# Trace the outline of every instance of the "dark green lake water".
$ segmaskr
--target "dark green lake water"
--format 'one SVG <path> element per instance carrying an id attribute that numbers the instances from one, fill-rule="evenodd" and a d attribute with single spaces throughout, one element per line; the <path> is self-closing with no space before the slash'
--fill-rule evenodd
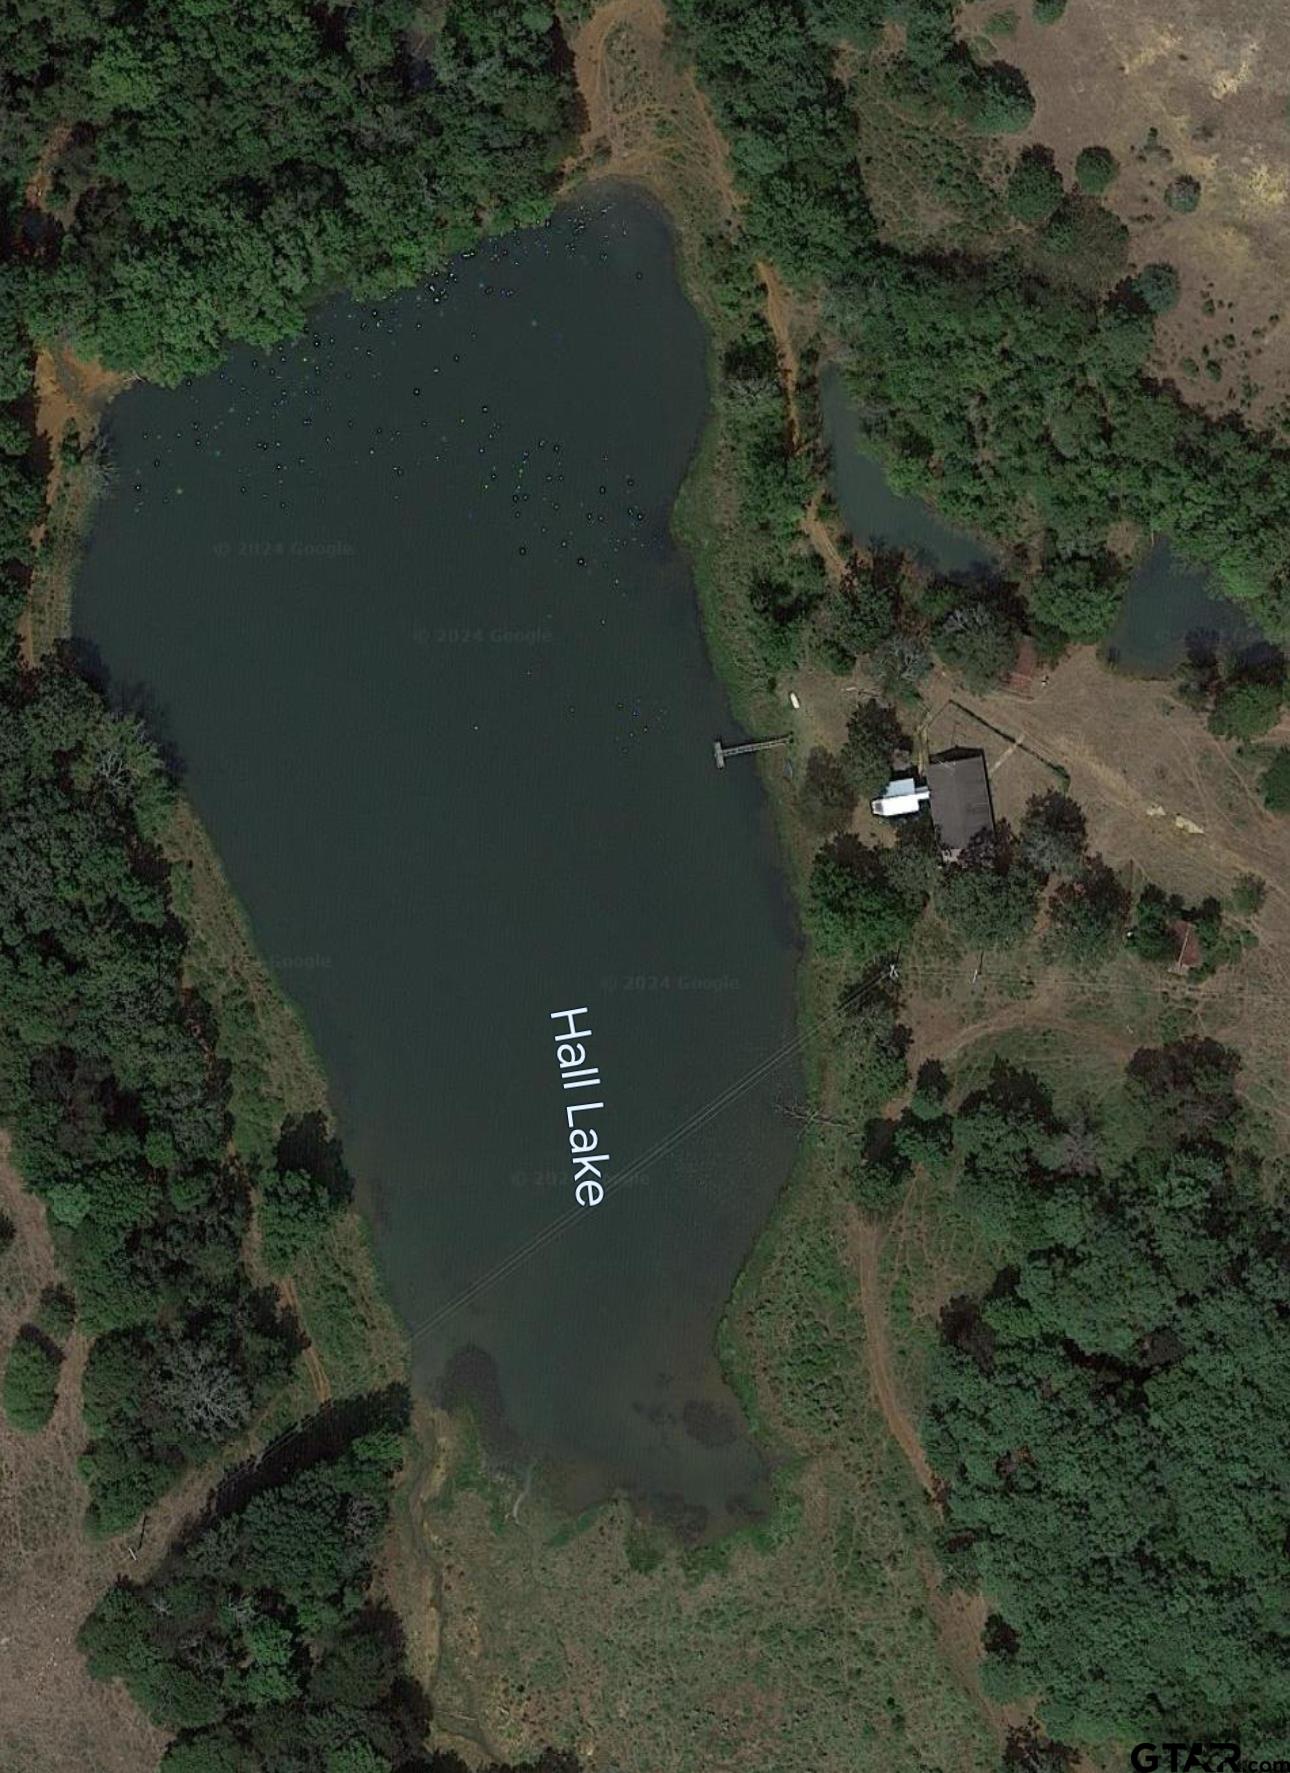
<path id="1" fill-rule="evenodd" d="M 706 412 L 705 338 L 679 287 L 663 219 L 625 193 L 459 261 L 438 285 L 375 308 L 328 306 L 311 337 L 271 354 L 239 350 L 222 372 L 178 391 L 134 390 L 112 410 L 116 487 L 97 524 L 77 592 L 77 631 L 97 646 L 116 684 L 143 683 L 187 765 L 187 784 L 280 981 L 301 1008 L 328 1071 L 351 1166 L 361 1181 L 394 1300 L 414 1327 L 419 1380 L 473 1390 L 513 1456 L 546 1455 L 577 1501 L 620 1484 L 710 1510 L 757 1492 L 764 1471 L 711 1355 L 720 1308 L 794 1158 L 794 1124 L 781 1107 L 800 1087 L 791 1058 L 598 1207 L 577 1209 L 551 1012 L 585 1005 L 603 1109 L 590 1117 L 618 1177 L 792 1037 L 796 936 L 763 796 L 751 767 L 713 768 L 711 741 L 734 727 L 704 650 L 690 575 L 668 532 L 669 513 Z"/>

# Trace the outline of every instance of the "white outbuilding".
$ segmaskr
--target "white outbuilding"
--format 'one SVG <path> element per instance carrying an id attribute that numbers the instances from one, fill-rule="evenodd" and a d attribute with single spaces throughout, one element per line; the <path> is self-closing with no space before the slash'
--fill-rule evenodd
<path id="1" fill-rule="evenodd" d="M 912 775 L 890 780 L 881 795 L 871 802 L 871 810 L 876 817 L 891 818 L 919 812 L 930 799 L 930 788 L 919 784 Z"/>

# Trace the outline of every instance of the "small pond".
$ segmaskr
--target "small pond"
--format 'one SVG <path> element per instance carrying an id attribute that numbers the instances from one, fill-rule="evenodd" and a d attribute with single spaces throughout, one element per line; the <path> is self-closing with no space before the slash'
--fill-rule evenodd
<path id="1" fill-rule="evenodd" d="M 894 491 L 878 458 L 864 449 L 858 420 L 840 368 L 834 364 L 824 368 L 820 388 L 822 424 L 832 457 L 832 490 L 847 531 L 863 546 L 900 548 L 919 556 L 943 574 L 969 574 L 996 566 L 996 556 L 984 542 L 944 522 L 924 499 Z"/>
<path id="2" fill-rule="evenodd" d="M 1169 677 L 1186 658 L 1189 646 L 1198 644 L 1242 651 L 1260 648 L 1264 643 L 1260 629 L 1239 605 L 1217 593 L 1211 572 L 1182 559 L 1161 539 L 1156 542 L 1130 581 L 1117 622 L 1104 644 L 1107 661 L 1126 671 L 1146 677 Z"/>
<path id="3" fill-rule="evenodd" d="M 1107 662 L 1143 677 L 1170 677 L 1187 655 L 1189 645 L 1198 643 L 1241 652 L 1266 645 L 1258 626 L 1240 606 L 1217 592 L 1212 573 L 1180 558 L 1164 539 L 1157 540 L 1131 579 L 1116 624 L 1104 646 Z M 967 574 L 994 566 L 997 559 L 982 541 L 945 523 L 924 499 L 894 492 L 877 457 L 864 449 L 858 419 L 838 365 L 829 365 L 821 378 L 821 408 L 825 435 L 831 449 L 833 493 L 847 529 L 862 545 L 899 547 L 915 553 L 941 572 Z"/>

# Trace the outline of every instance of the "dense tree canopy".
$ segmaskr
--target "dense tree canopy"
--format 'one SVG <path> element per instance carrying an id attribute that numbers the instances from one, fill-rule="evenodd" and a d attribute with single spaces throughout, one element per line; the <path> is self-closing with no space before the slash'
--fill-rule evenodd
<path id="1" fill-rule="evenodd" d="M 407 1402 L 392 1394 L 350 1405 L 347 1422 L 305 1424 L 288 1476 L 251 1474 L 249 1497 L 230 1509 L 219 1509 L 175 1550 L 145 1586 L 120 1583 L 102 1599 L 82 1628 L 80 1641 L 93 1675 L 124 1680 L 140 1707 L 157 1722 L 180 1733 L 162 1762 L 168 1773 L 251 1767 L 282 1773 L 336 1773 L 337 1768 L 383 1771 L 402 1766 L 419 1752 L 427 1721 L 425 1704 L 402 1670 L 402 1636 L 396 1621 L 369 1601 L 372 1566 L 387 1517 L 391 1477 L 402 1461 Z"/>
<path id="2" fill-rule="evenodd" d="M 0 23 L 0 67 L 7 69 L 5 103 L 21 117 L 21 153 L 30 167 L 48 131 L 74 124 L 74 134 L 60 170 L 62 239 L 55 259 L 30 277 L 28 303 L 37 332 L 68 333 L 83 352 L 165 382 L 217 363 L 229 338 L 266 345 L 301 328 L 309 305 L 341 283 L 360 295 L 376 295 L 411 283 L 491 229 L 542 219 L 574 131 L 575 107 L 560 28 L 548 4 L 454 0 L 432 31 L 409 0 L 374 0 L 346 10 L 312 11 L 297 0 L 263 0 L 213 9 L 191 0 L 137 10 L 92 0 L 85 6 L 55 9 L 40 26 L 11 8 Z"/>
<path id="3" fill-rule="evenodd" d="M 1177 1735 L 1278 1743 L 1290 1722 L 1290 1660 L 1284 1609 L 1284 1459 L 1280 1432 L 1290 1400 L 1283 1355 L 1287 1254 L 1285 1211 L 1268 1207 L 1251 1127 L 1235 1090 L 1237 1056 L 1211 1041 L 1190 1041 L 1135 1056 L 1118 1099 L 1094 1122 L 1060 1114 L 1037 1079 L 997 1066 L 990 1084 L 962 1102 L 952 1128 L 958 1191 L 998 1256 L 995 1281 L 949 1308 L 925 1426 L 929 1455 L 947 1485 L 946 1534 L 961 1571 L 975 1571 L 998 1613 L 987 1634 L 989 1686 L 999 1696 L 1043 1695 L 1044 1722 L 1059 1738 L 1126 1742 Z"/>

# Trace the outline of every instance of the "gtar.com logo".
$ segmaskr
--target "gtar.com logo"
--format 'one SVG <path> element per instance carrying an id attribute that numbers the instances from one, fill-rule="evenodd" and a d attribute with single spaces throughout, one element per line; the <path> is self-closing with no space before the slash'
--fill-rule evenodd
<path id="1" fill-rule="evenodd" d="M 1170 1743 L 1138 1743 L 1131 1751 L 1130 1760 L 1135 1773 L 1193 1773 L 1240 1773 L 1240 1746 L 1235 1743 Z"/>

